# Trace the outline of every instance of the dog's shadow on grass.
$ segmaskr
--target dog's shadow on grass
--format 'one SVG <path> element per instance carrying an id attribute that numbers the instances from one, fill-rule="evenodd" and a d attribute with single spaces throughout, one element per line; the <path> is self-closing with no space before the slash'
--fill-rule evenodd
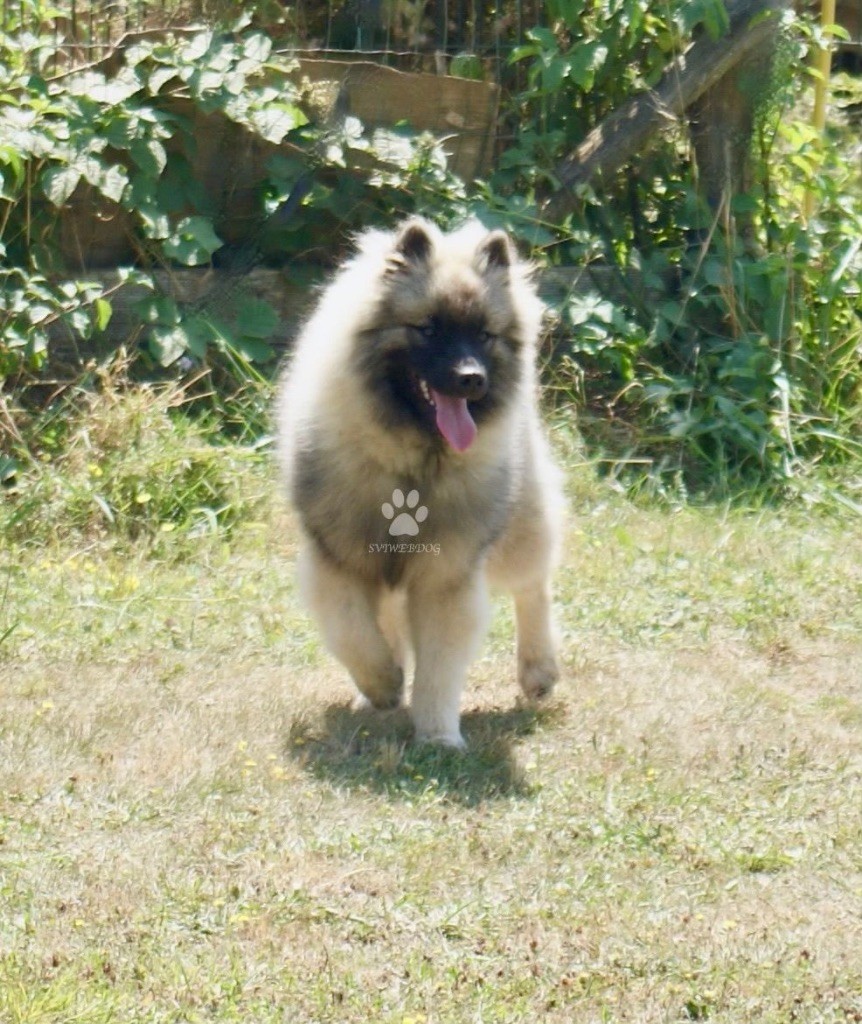
<path id="1" fill-rule="evenodd" d="M 464 752 L 416 742 L 406 709 L 385 713 L 355 709 L 348 705 L 329 705 L 318 723 L 301 717 L 293 722 L 286 740 L 286 753 L 310 773 L 337 785 L 378 792 L 398 799 L 413 800 L 429 796 L 442 797 L 467 806 L 507 797 L 530 797 L 536 790 L 516 756 L 514 742 L 562 716 L 561 704 L 555 703 L 466 712 L 462 717 L 462 731 L 468 747 Z"/>

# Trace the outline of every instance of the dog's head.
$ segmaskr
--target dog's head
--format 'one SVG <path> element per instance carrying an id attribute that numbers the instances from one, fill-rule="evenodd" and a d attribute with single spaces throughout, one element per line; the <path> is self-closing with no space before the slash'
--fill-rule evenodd
<path id="1" fill-rule="evenodd" d="M 507 234 L 472 224 L 447 236 L 423 219 L 410 219 L 389 240 L 383 259 L 376 326 L 364 335 L 358 350 L 361 367 L 384 415 L 406 421 L 460 453 L 470 447 L 483 423 L 510 404 L 531 362 L 542 309 Z"/>

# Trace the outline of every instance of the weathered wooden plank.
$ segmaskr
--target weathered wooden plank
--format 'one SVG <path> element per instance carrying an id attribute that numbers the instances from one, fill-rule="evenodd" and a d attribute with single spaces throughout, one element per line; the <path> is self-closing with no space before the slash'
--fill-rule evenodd
<path id="1" fill-rule="evenodd" d="M 600 174 L 610 174 L 621 168 L 633 155 L 643 150 L 649 139 L 667 122 L 680 116 L 737 65 L 771 40 L 776 30 L 778 12 L 785 4 L 785 0 L 730 0 L 727 6 L 730 25 L 728 34 L 717 40 L 704 37 L 697 40 L 668 67 L 655 89 L 636 95 L 605 118 L 557 168 L 556 174 L 564 188 L 548 204 L 546 215 L 551 221 L 560 220 L 577 207 L 579 200 L 577 189 Z M 713 132 L 721 133 L 723 125 L 711 125 Z"/>
<path id="2" fill-rule="evenodd" d="M 314 84 L 329 85 L 333 92 L 338 91 L 349 112 L 370 128 L 389 127 L 405 122 L 418 132 L 427 132 L 444 140 L 443 147 L 449 157 L 449 168 L 466 182 L 488 173 L 493 158 L 500 89 L 495 83 L 421 73 L 407 73 L 366 61 L 317 60 L 302 57 L 296 77 Z"/>

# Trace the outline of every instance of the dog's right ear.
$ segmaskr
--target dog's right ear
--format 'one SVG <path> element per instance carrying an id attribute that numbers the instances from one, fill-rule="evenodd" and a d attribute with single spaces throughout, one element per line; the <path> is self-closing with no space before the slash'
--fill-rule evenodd
<path id="1" fill-rule="evenodd" d="M 402 269 L 409 263 L 417 263 L 426 261 L 430 255 L 433 247 L 433 241 L 429 229 L 429 225 L 421 219 L 415 218 L 406 222 L 399 231 L 395 241 L 395 245 L 389 259 L 389 270 L 396 271 Z"/>

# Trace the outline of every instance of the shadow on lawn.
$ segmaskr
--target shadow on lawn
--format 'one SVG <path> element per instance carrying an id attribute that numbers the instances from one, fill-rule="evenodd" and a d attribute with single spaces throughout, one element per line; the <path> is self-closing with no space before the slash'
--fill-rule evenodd
<path id="1" fill-rule="evenodd" d="M 468 711 L 462 717 L 462 731 L 468 746 L 464 752 L 413 742 L 413 731 L 406 709 L 385 713 L 354 709 L 348 705 L 329 705 L 320 724 L 301 718 L 293 722 L 286 743 L 287 754 L 313 775 L 338 785 L 361 788 L 408 800 L 436 796 L 469 806 L 500 798 L 532 796 L 535 787 L 516 760 L 512 742 L 561 717 L 562 705 L 553 703 L 545 705 Z"/>

